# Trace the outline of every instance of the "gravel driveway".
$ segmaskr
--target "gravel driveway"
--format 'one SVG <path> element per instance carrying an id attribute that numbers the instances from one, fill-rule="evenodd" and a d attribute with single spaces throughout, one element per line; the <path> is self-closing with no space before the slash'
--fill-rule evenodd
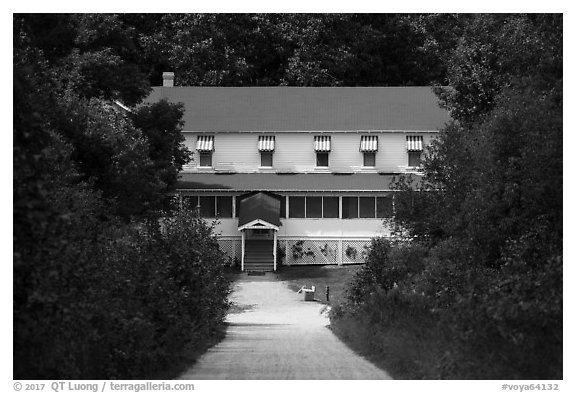
<path id="1" fill-rule="evenodd" d="M 273 274 L 267 272 L 266 276 L 248 276 L 244 274 L 235 284 L 232 299 L 236 306 L 227 317 L 228 327 L 225 339 L 201 356 L 197 363 L 183 374 L 180 379 L 210 380 L 233 379 L 392 379 L 387 373 L 356 354 L 341 342 L 327 327 L 329 320 L 323 311 L 325 305 L 315 302 L 303 302 L 303 294 L 298 294 L 290 290 L 285 283 L 278 281 Z"/>

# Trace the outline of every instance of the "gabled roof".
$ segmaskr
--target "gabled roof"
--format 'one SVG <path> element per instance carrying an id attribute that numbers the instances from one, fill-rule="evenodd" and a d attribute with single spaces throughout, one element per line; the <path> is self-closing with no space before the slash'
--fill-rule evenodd
<path id="1" fill-rule="evenodd" d="M 281 207 L 280 197 L 271 193 L 265 192 L 257 192 L 250 195 L 246 196 L 239 201 L 240 205 L 240 212 L 238 225 L 239 229 L 256 224 L 262 224 L 264 228 L 269 224 L 277 229 L 280 225 L 280 205 Z"/>
<path id="2" fill-rule="evenodd" d="M 229 131 L 353 131 L 362 130 L 435 131 L 441 128 L 449 119 L 448 112 L 439 107 L 437 98 L 430 87 L 155 87 L 145 102 L 150 103 L 165 99 L 171 102 L 182 102 L 185 106 L 184 131 L 222 132 Z"/>

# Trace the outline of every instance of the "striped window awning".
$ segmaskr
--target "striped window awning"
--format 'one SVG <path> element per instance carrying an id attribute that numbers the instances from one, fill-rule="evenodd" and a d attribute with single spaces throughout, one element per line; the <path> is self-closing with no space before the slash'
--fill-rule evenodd
<path id="1" fill-rule="evenodd" d="M 421 136 L 408 136 L 406 137 L 407 145 L 407 150 L 410 151 L 422 151 L 423 149 L 423 137 Z"/>
<path id="2" fill-rule="evenodd" d="M 258 147 L 259 151 L 274 151 L 275 147 L 275 136 L 259 136 L 259 138 Z"/>
<path id="3" fill-rule="evenodd" d="M 202 136 L 198 136 L 196 147 L 196 150 L 202 152 L 209 152 L 214 150 L 214 136 L 210 135 L 211 136 L 204 136 L 200 135 Z"/>
<path id="4" fill-rule="evenodd" d="M 363 152 L 376 152 L 378 149 L 378 136 L 361 136 L 360 151 Z"/>
<path id="5" fill-rule="evenodd" d="M 331 149 L 331 137 L 329 136 L 315 136 L 314 139 L 314 148 L 316 152 L 329 152 Z"/>

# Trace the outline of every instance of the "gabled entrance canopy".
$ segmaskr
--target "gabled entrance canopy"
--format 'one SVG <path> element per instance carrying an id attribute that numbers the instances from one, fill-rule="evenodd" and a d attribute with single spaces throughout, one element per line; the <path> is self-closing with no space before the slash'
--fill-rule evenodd
<path id="1" fill-rule="evenodd" d="M 242 255 L 241 270 L 245 271 L 246 237 L 246 230 L 268 229 L 273 231 L 273 243 L 271 244 L 273 255 L 273 270 L 276 271 L 277 265 L 277 234 L 280 224 L 280 214 L 281 200 L 278 195 L 268 192 L 253 192 L 244 196 L 240 199 L 238 229 L 242 234 Z"/>
<path id="2" fill-rule="evenodd" d="M 238 230 L 241 231 L 245 229 L 269 229 L 276 230 L 276 232 L 279 228 L 263 220 L 259 219 L 238 227 Z"/>
<path id="3" fill-rule="evenodd" d="M 277 231 L 280 225 L 280 197 L 272 193 L 266 192 L 256 192 L 246 196 L 240 200 L 240 210 L 239 215 L 238 230 L 251 229 L 273 229 Z"/>

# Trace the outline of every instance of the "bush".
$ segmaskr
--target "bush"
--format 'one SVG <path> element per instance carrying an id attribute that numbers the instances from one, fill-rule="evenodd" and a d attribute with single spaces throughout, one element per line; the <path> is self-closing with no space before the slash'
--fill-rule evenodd
<path id="1" fill-rule="evenodd" d="M 366 265 L 350 284 L 347 303 L 333 309 L 331 315 L 334 330 L 362 353 L 381 364 L 397 378 L 502 379 L 562 379 L 562 254 L 551 254 L 548 258 L 537 263 L 529 257 L 537 236 L 527 235 L 522 240 L 509 243 L 499 268 L 474 264 L 467 248 L 451 238 L 440 242 L 429 250 L 416 243 L 393 244 L 380 240 L 373 240 Z"/>
<path id="2" fill-rule="evenodd" d="M 483 378 L 562 379 L 562 334 L 563 328 L 562 313 L 562 255 L 552 255 L 543 260 L 536 269 L 525 260 L 510 254 L 500 270 L 486 270 L 476 290 L 471 290 L 459 298 L 453 309 L 453 317 L 449 322 L 456 328 L 458 341 L 467 344 L 470 352 L 474 352 L 477 363 L 473 367 L 485 360 L 489 360 L 494 365 Z M 464 372 L 472 373 L 471 369 Z"/>
<path id="3" fill-rule="evenodd" d="M 359 303 L 366 300 L 367 295 L 381 289 L 385 291 L 389 291 L 403 281 L 408 279 L 418 273 L 424 268 L 423 259 L 426 254 L 426 249 L 417 243 L 398 243 L 393 246 L 389 240 L 382 238 L 374 238 L 369 246 L 365 264 L 363 268 L 356 276 L 350 286 L 348 293 L 348 299 L 353 303 Z"/>
<path id="4" fill-rule="evenodd" d="M 161 231 L 156 225 L 133 224 L 126 226 L 110 217 L 102 219 L 105 209 L 89 189 L 57 188 L 49 198 L 54 219 L 28 227 L 30 236 L 25 237 L 22 225 L 16 233 L 14 264 L 14 375 L 15 379 L 140 379 L 147 378 L 179 361 L 184 349 L 199 347 L 219 333 L 228 305 L 229 284 L 224 275 L 225 257 L 218 247 L 212 229 L 187 211 L 180 211 L 165 221 Z"/>

